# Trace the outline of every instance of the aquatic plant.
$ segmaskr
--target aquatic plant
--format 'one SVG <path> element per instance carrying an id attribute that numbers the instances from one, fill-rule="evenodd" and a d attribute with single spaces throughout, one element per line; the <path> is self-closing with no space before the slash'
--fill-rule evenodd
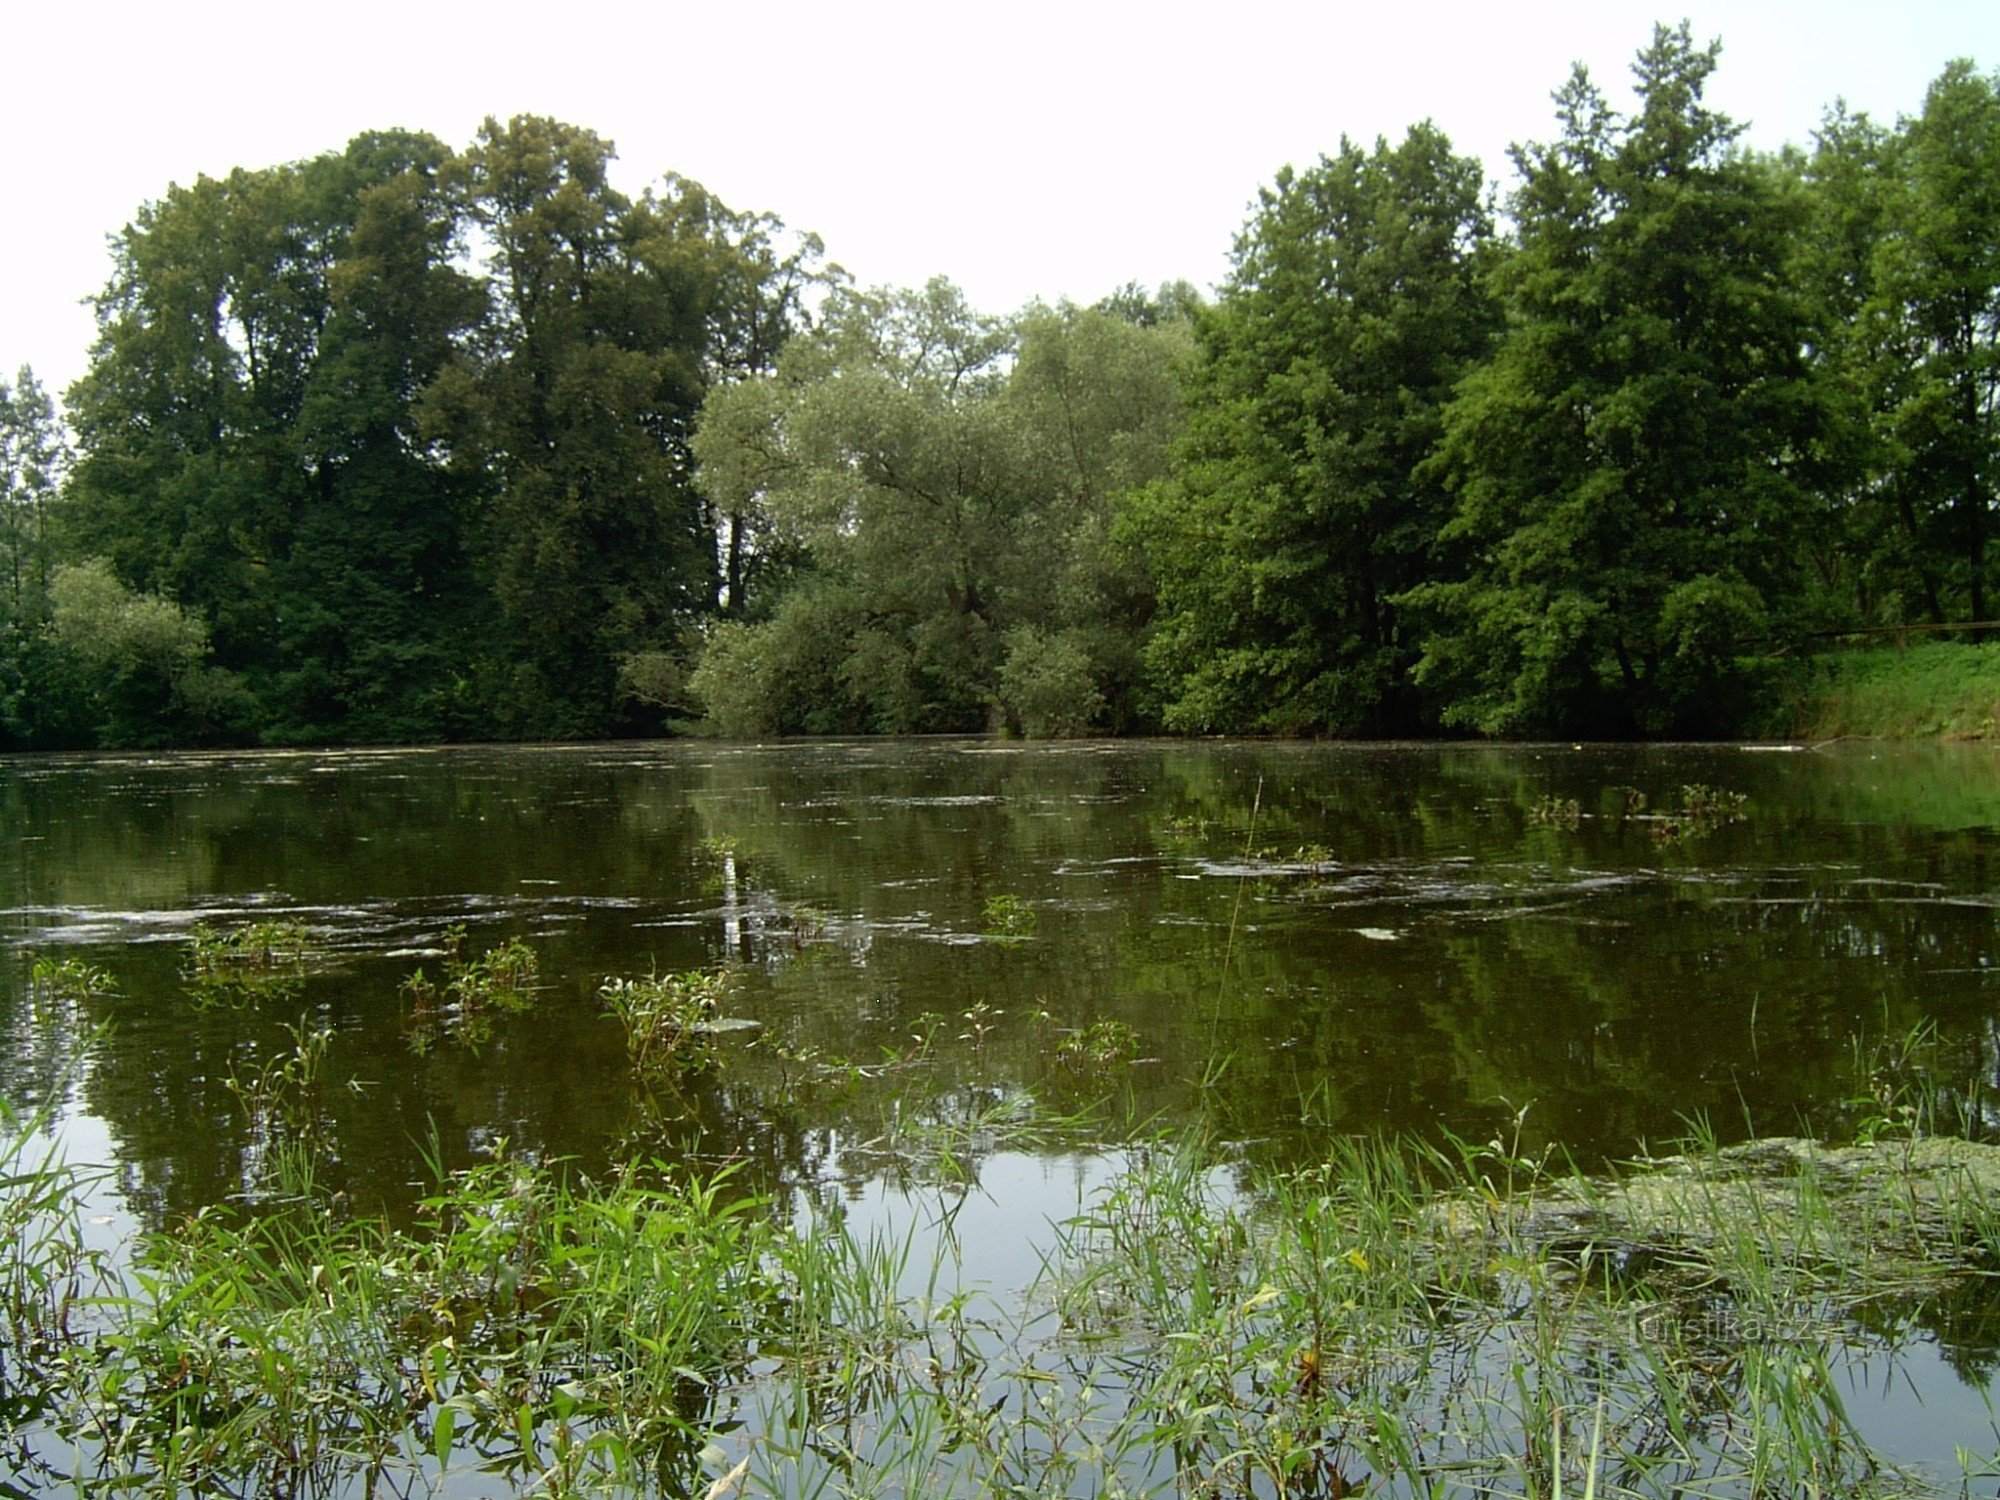
<path id="1" fill-rule="evenodd" d="M 453 924 L 440 937 L 446 955 L 441 980 L 431 980 L 420 965 L 398 988 L 405 1001 L 406 1036 L 412 1049 L 421 1055 L 443 1038 L 469 1048 L 476 1048 L 492 1038 L 495 1012 L 519 1014 L 533 1009 L 539 977 L 539 958 L 533 948 L 518 935 L 470 959 L 458 957 L 468 933 L 463 924 Z"/>
<path id="2" fill-rule="evenodd" d="M 29 988 L 37 1009 L 55 1003 L 74 1005 L 85 1000 L 115 993 L 116 984 L 109 972 L 74 956 L 58 958 L 48 954 L 35 954 L 30 964 Z"/>
<path id="3" fill-rule="evenodd" d="M 1581 806 L 1577 799 L 1549 795 L 1541 799 L 1530 808 L 1529 819 L 1534 823 L 1574 830 L 1579 826 L 1581 818 Z"/>
<path id="4" fill-rule="evenodd" d="M 1033 906 L 1019 896 L 1011 893 L 1001 893 L 987 898 L 983 908 L 984 931 L 987 936 L 1001 941 L 1020 940 L 1032 935 L 1037 927 L 1037 914 Z"/>
<path id="5" fill-rule="evenodd" d="M 230 1002 L 289 997 L 297 992 L 306 976 L 310 934 L 301 924 L 268 919 L 224 930 L 203 922 L 190 929 L 188 954 L 180 971 L 201 1002 Z"/>
<path id="6" fill-rule="evenodd" d="M 292 1044 L 259 1063 L 234 1065 L 224 1083 L 243 1111 L 250 1129 L 244 1164 L 244 1188 L 253 1197 L 267 1193 L 278 1181 L 310 1182 L 325 1142 L 322 1073 L 332 1042 L 332 1031 L 299 1021 L 286 1027 Z"/>
<path id="7" fill-rule="evenodd" d="M 1138 1033 L 1129 1024 L 1113 1019 L 1101 1019 L 1063 1037 L 1056 1047 L 1055 1056 L 1059 1065 L 1074 1072 L 1102 1072 L 1130 1061 L 1137 1049 Z"/>
<path id="8" fill-rule="evenodd" d="M 717 970 L 607 979 L 598 990 L 608 1012 L 623 1028 L 628 1057 L 637 1076 L 648 1082 L 668 1081 L 712 1066 L 716 1059 L 716 1021 L 732 980 L 728 971 Z"/>
<path id="9" fill-rule="evenodd" d="M 17 1415 L 16 1487 L 91 1495 L 429 1493 L 467 1481 L 560 1495 L 1430 1495 L 1949 1494 L 1959 1480 L 1899 1472 L 1867 1445 L 1841 1399 L 1846 1365 L 1894 1347 L 1900 1325 L 1884 1299 L 1978 1281 L 2000 1241 L 2000 1150 L 1941 1138 L 1890 1151 L 1771 1140 L 1728 1150 L 1698 1136 L 1683 1155 L 1588 1179 L 1562 1173 L 1503 1138 L 1479 1144 L 1336 1143 L 1322 1162 L 1292 1171 L 1258 1170 L 1202 1139 L 1140 1143 L 1062 1226 L 1024 1303 L 961 1284 L 950 1195 L 894 1233 L 854 1231 L 835 1207 L 788 1226 L 729 1172 L 703 1179 L 630 1168 L 602 1184 L 578 1183 L 507 1153 L 439 1181 L 412 1230 L 329 1212 L 323 1188 L 296 1178 L 255 1212 L 220 1207 L 141 1241 L 127 1271 L 82 1250 L 76 1180 L 10 1118 L 0 1161 L 9 1414 Z M 1007 1129 L 1020 1103 L 966 1110 L 967 1130 Z M 978 1148 L 965 1134 L 936 1146 L 945 1162 Z"/>

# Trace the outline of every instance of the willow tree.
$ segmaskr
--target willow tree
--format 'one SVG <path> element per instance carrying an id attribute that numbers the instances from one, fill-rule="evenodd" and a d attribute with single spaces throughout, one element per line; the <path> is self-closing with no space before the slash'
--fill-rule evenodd
<path id="1" fill-rule="evenodd" d="M 1101 631 L 1127 609 L 1131 575 L 1108 557 L 1111 504 L 1124 488 L 1159 476 L 1179 409 L 1179 328 L 1146 328 L 1098 310 L 1034 309 L 1018 320 L 980 316 L 943 280 L 914 292 L 838 292 L 815 330 L 790 344 L 770 376 L 715 393 L 695 439 L 704 486 L 724 505 L 761 512 L 768 536 L 802 554 L 803 564 L 762 619 L 717 630 L 695 679 L 711 715 L 735 732 L 978 730 L 1011 715 L 1033 729 L 1075 731 L 1112 712 L 1134 674 Z"/>

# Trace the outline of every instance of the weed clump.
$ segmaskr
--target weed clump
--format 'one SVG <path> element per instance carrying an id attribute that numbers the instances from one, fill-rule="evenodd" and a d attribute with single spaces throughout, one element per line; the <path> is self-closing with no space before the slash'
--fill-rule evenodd
<path id="1" fill-rule="evenodd" d="M 203 1003 L 233 1003 L 289 997 L 297 993 L 306 976 L 309 932 L 299 924 L 272 920 L 256 922 L 225 931 L 203 922 L 189 932 L 189 950 L 180 973 Z"/>
<path id="2" fill-rule="evenodd" d="M 1002 893 L 988 898 L 982 907 L 985 936 L 1004 942 L 1021 940 L 1033 935 L 1038 924 L 1035 908 L 1016 894 Z"/>
<path id="3" fill-rule="evenodd" d="M 30 961 L 29 990 L 36 1013 L 40 1015 L 55 1007 L 72 1007 L 86 1001 L 116 993 L 116 984 L 109 972 L 73 956 L 59 958 L 46 954 L 38 954 Z"/>
<path id="4" fill-rule="evenodd" d="M 629 1061 L 640 1080 L 650 1083 L 670 1082 L 712 1067 L 716 1060 L 716 1040 L 721 1001 L 729 989 L 730 975 L 725 971 L 693 972 L 607 980 L 599 989 L 608 1013 L 623 1028 Z"/>
<path id="5" fill-rule="evenodd" d="M 411 1049 L 422 1056 L 444 1038 L 474 1050 L 492 1038 L 496 1014 L 522 1014 L 534 1008 L 540 971 L 538 955 L 525 940 L 517 936 L 468 960 L 458 956 L 468 933 L 463 924 L 447 927 L 442 939 L 446 954 L 441 979 L 431 980 L 421 966 L 398 987 L 406 1005 L 406 1035 Z"/>

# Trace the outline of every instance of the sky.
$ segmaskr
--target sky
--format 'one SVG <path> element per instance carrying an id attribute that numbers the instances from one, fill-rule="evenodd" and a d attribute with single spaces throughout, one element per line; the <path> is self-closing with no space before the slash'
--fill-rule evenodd
<path id="1" fill-rule="evenodd" d="M 1920 109 L 1926 86 L 1954 56 L 2000 68 L 2000 4 L 1992 0 L 1743 0 L 1667 7 L 1617 0 L 1500 4 L 1255 0 L 1193 6 L 1173 0 L 1018 0 L 1006 6 L 875 0 L 730 4 L 575 0 L 570 4 L 192 0 L 70 0 L 18 8 L 0 34 L 0 93 L 14 130 L 0 231 L 0 373 L 28 364 L 57 393 L 84 371 L 94 323 L 84 302 L 109 279 L 108 239 L 171 184 L 336 151 L 362 129 L 420 128 L 462 147 L 488 115 L 549 114 L 615 141 L 620 188 L 634 193 L 671 171 L 698 180 L 735 209 L 768 212 L 823 237 L 829 256 L 865 284 L 915 285 L 946 274 L 984 311 L 1006 312 L 1035 298 L 1091 301 L 1127 281 L 1219 283 L 1251 203 L 1279 169 L 1431 119 L 1505 187 L 1508 144 L 1555 134 L 1549 95 L 1581 61 L 1618 104 L 1628 101 L 1629 64 L 1658 21 L 1690 20 L 1697 40 L 1724 43 L 1708 101 L 1746 125 L 1749 145 L 1804 144 L 1835 97 L 1886 121 Z"/>

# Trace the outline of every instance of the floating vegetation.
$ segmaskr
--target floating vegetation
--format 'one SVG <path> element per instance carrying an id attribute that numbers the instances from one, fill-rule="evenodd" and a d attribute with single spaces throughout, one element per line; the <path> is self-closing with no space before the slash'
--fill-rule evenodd
<path id="1" fill-rule="evenodd" d="M 1136 1053 L 1139 1035 L 1129 1024 L 1115 1019 L 1100 1019 L 1087 1027 L 1064 1036 L 1055 1049 L 1056 1062 L 1062 1067 L 1074 1073 L 1103 1073 L 1130 1062 Z"/>
<path id="2" fill-rule="evenodd" d="M 56 1007 L 77 1005 L 87 1000 L 115 993 L 116 984 L 109 972 L 73 956 L 60 958 L 46 954 L 36 954 L 30 963 L 29 988 L 36 1015 L 43 1015 Z"/>
<path id="3" fill-rule="evenodd" d="M 1651 820 L 1649 830 L 1654 838 L 1663 841 L 1674 841 L 1700 834 L 1743 820 L 1747 817 L 1748 796 L 1744 794 L 1700 784 L 1689 784 L 1681 787 L 1679 807 Z"/>
<path id="4" fill-rule="evenodd" d="M 539 977 L 539 958 L 527 941 L 517 936 L 469 960 L 458 957 L 468 935 L 464 924 L 453 924 L 439 940 L 445 955 L 441 979 L 433 980 L 420 967 L 398 987 L 405 1002 L 406 1036 L 411 1049 L 421 1055 L 445 1038 L 467 1048 L 477 1048 L 492 1038 L 496 1013 L 519 1014 L 533 1009 Z"/>
<path id="5" fill-rule="evenodd" d="M 1575 830 L 1580 824 L 1582 814 L 1580 803 L 1574 798 L 1561 798 L 1551 795 L 1541 799 L 1530 808 L 1529 820 L 1536 824 Z"/>
<path id="6" fill-rule="evenodd" d="M 273 920 L 256 922 L 225 930 L 206 923 L 197 924 L 189 933 L 189 951 L 180 973 L 200 999 L 207 1003 L 233 1003 L 294 996 L 306 977 L 310 933 L 299 924 Z"/>
<path id="7" fill-rule="evenodd" d="M 802 948 L 824 940 L 828 932 L 828 920 L 825 913 L 807 904 L 797 904 L 790 908 L 785 921 L 785 936 L 793 947 Z"/>
<path id="8" fill-rule="evenodd" d="M 988 898 L 983 907 L 984 934 L 999 941 L 1021 940 L 1033 935 L 1037 924 L 1037 914 L 1033 906 L 1019 896 L 1011 893 L 1001 893 Z"/>

